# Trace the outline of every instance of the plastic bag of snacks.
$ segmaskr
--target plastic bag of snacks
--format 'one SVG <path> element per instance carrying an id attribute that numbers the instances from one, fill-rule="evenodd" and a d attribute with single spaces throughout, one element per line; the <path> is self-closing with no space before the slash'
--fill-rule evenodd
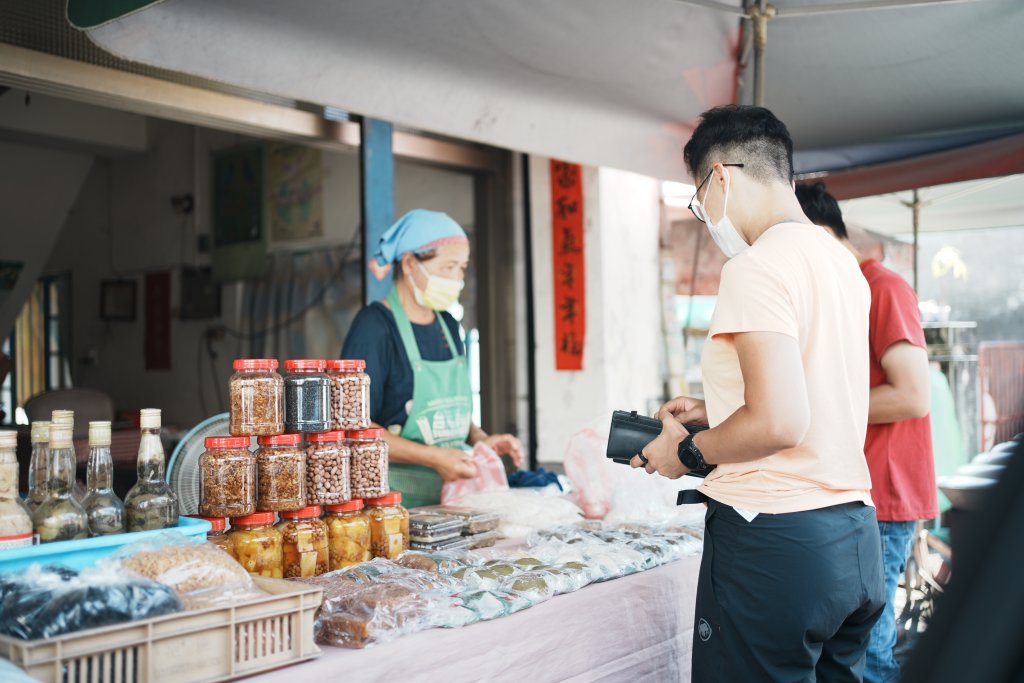
<path id="1" fill-rule="evenodd" d="M 503 462 L 494 450 L 485 444 L 479 443 L 473 447 L 473 458 L 477 468 L 477 476 L 467 479 L 459 479 L 445 483 L 442 488 L 441 495 L 441 505 L 458 505 L 469 495 L 495 491 L 509 490 L 509 486 Z"/>

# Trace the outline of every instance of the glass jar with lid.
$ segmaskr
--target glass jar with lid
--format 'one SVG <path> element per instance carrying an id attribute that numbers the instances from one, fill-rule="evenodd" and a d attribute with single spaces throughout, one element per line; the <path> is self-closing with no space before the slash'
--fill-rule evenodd
<path id="1" fill-rule="evenodd" d="M 335 430 L 356 430 L 367 429 L 371 426 L 370 411 L 370 377 L 365 371 L 366 364 L 364 360 L 329 360 L 326 365 L 327 373 L 331 381 L 331 428 Z"/>
<path id="2" fill-rule="evenodd" d="M 200 456 L 200 514 L 209 517 L 238 517 L 256 512 L 256 456 L 249 450 L 250 436 L 239 437 L 209 437 L 205 439 L 206 451 Z"/>
<path id="3" fill-rule="evenodd" d="M 277 359 L 238 359 L 233 362 L 234 375 L 229 380 L 230 418 L 229 431 L 234 436 L 270 436 L 284 433 L 284 381 L 281 375 L 277 373 L 278 363 Z"/>
<path id="4" fill-rule="evenodd" d="M 345 433 L 339 430 L 305 435 L 308 443 L 306 453 L 307 503 L 320 505 L 337 504 L 351 500 L 350 467 L 351 452 L 345 440 Z"/>
<path id="5" fill-rule="evenodd" d="M 318 505 L 313 505 L 297 511 L 282 512 L 277 528 L 281 532 L 283 540 L 283 578 L 294 578 L 316 576 L 329 572 L 328 528 L 320 518 L 322 508 Z"/>
<path id="6" fill-rule="evenodd" d="M 28 473 L 28 494 L 25 502 L 30 514 L 42 503 L 46 495 L 46 483 L 49 453 L 49 433 L 51 422 L 47 421 L 36 421 L 31 424 L 31 437 L 32 451 Z"/>
<path id="7" fill-rule="evenodd" d="M 283 578 L 283 540 L 281 532 L 274 527 L 274 512 L 257 512 L 249 515 L 233 519 L 229 536 L 233 549 L 235 559 L 252 575 L 273 578 Z"/>
<path id="8" fill-rule="evenodd" d="M 125 532 L 125 512 L 123 503 L 113 490 L 113 464 L 111 452 L 111 423 L 107 421 L 90 421 L 89 426 L 89 441 L 90 451 L 87 469 L 87 487 L 88 493 L 82 504 L 88 515 L 90 535 L 95 537 Z"/>
<path id="9" fill-rule="evenodd" d="M 302 446 L 302 436 L 298 434 L 286 434 L 277 436 L 260 437 L 258 441 L 259 447 L 256 457 L 257 467 L 257 509 L 263 511 L 281 511 L 298 510 L 306 506 L 306 489 L 305 452 Z"/>
<path id="10" fill-rule="evenodd" d="M 383 430 L 378 428 L 348 432 L 348 438 L 352 456 L 351 473 L 352 497 L 366 499 L 380 497 L 390 492 L 388 477 L 388 446 L 383 437 Z"/>
<path id="11" fill-rule="evenodd" d="M 157 409 L 142 409 L 140 416 L 142 435 L 137 459 L 138 481 L 127 494 L 124 502 L 127 515 L 127 528 L 129 532 L 167 528 L 177 526 L 179 513 L 177 495 L 165 480 L 165 457 L 160 435 L 161 427 L 161 411 Z"/>
<path id="12" fill-rule="evenodd" d="M 325 373 L 325 360 L 285 360 L 284 390 L 285 394 L 285 431 L 291 433 L 307 433 L 324 432 L 330 430 L 330 390 L 331 382 Z"/>
<path id="13" fill-rule="evenodd" d="M 233 544 L 227 530 L 227 525 L 225 517 L 209 517 L 196 515 L 194 518 L 204 520 L 210 522 L 211 528 L 206 537 L 207 542 L 214 544 L 229 555 L 234 557 Z"/>
<path id="14" fill-rule="evenodd" d="M 370 519 L 364 508 L 364 502 L 360 499 L 356 499 L 337 505 L 327 505 L 324 518 L 328 531 L 330 570 L 334 571 L 372 559 Z"/>
<path id="15" fill-rule="evenodd" d="M 85 510 L 72 494 L 75 483 L 76 461 L 72 443 L 72 430 L 69 425 L 51 425 L 50 436 L 50 454 L 48 466 L 47 489 L 46 497 L 33 514 L 33 525 L 41 543 L 89 538 L 88 516 Z"/>
<path id="16" fill-rule="evenodd" d="M 392 492 L 386 495 L 365 501 L 370 522 L 371 534 L 371 550 L 374 557 L 394 560 L 403 552 L 409 548 L 409 512 L 401 505 L 402 497 L 401 492 Z"/>
<path id="17" fill-rule="evenodd" d="M 19 467 L 17 457 L 17 431 L 0 431 L 0 551 L 31 546 L 33 541 L 33 522 L 26 509 L 22 504 L 19 497 Z"/>

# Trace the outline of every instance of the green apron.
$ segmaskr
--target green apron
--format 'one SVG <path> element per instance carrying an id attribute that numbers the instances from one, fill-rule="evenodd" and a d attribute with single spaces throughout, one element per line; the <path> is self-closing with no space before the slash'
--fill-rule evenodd
<path id="1" fill-rule="evenodd" d="M 465 356 L 458 354 L 448 326 L 437 312 L 436 320 L 454 357 L 446 361 L 426 361 L 422 359 L 411 325 L 398 298 L 396 290 L 392 289 L 388 301 L 413 371 L 413 395 L 408 418 L 399 436 L 419 443 L 444 448 L 466 448 L 472 417 L 472 390 Z M 392 489 L 403 493 L 403 506 L 408 507 L 439 504 L 443 481 L 435 469 L 409 464 L 391 464 L 389 482 Z"/>

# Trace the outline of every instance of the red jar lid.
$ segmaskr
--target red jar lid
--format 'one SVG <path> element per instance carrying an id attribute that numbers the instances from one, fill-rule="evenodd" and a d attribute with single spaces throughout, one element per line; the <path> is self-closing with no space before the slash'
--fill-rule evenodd
<path id="1" fill-rule="evenodd" d="M 297 433 L 292 433 L 273 436 L 264 436 L 258 438 L 258 444 L 262 446 L 265 445 L 279 446 L 284 445 L 292 446 L 300 444 L 302 441 L 302 435 Z"/>
<path id="2" fill-rule="evenodd" d="M 311 443 L 338 442 L 342 441 L 345 437 L 345 431 L 327 431 L 329 432 L 315 433 L 306 433 L 306 440 Z"/>
<path id="3" fill-rule="evenodd" d="M 362 440 L 367 439 L 379 439 L 383 437 L 383 429 L 377 428 L 370 428 L 368 429 L 352 431 L 347 432 L 347 437 L 351 439 L 358 439 Z"/>
<path id="4" fill-rule="evenodd" d="M 366 505 L 399 505 L 402 501 L 402 493 L 394 490 L 393 492 L 377 498 L 368 499 L 365 501 Z"/>
<path id="5" fill-rule="evenodd" d="M 365 370 L 366 366 L 365 360 L 351 359 L 343 359 L 341 360 L 328 360 L 326 363 L 326 368 L 331 370 L 352 371 L 360 371 Z"/>
<path id="6" fill-rule="evenodd" d="M 320 505 L 313 505 L 294 511 L 285 511 L 280 513 L 281 517 L 285 519 L 291 519 L 315 517 L 320 517 L 322 513 L 322 509 Z"/>
<path id="7" fill-rule="evenodd" d="M 234 449 L 243 448 L 248 448 L 250 444 L 250 437 L 207 437 L 204 442 L 207 449 L 218 448 L 230 448 Z"/>
<path id="8" fill-rule="evenodd" d="M 325 361 L 316 359 L 299 359 L 297 360 L 286 360 L 284 366 L 286 370 L 307 370 L 322 371 L 325 367 Z"/>
<path id="9" fill-rule="evenodd" d="M 211 523 L 211 531 L 224 531 L 226 527 L 226 519 L 222 517 L 207 517 L 196 515 L 191 517 L 193 518 L 207 521 Z"/>
<path id="10" fill-rule="evenodd" d="M 232 518 L 232 525 L 268 525 L 273 524 L 275 517 L 275 512 L 257 512 L 240 517 Z"/>
<path id="11" fill-rule="evenodd" d="M 356 512 L 364 508 L 364 504 L 363 500 L 357 498 L 344 503 L 338 504 L 327 505 L 326 508 L 328 512 Z"/>
<path id="12" fill-rule="evenodd" d="M 278 367 L 278 361 L 275 359 L 236 359 L 233 363 L 233 369 L 238 370 L 276 370 Z"/>

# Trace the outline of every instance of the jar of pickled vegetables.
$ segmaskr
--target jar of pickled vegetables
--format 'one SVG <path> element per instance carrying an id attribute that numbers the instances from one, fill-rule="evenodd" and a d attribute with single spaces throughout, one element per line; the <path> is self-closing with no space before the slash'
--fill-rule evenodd
<path id="1" fill-rule="evenodd" d="M 322 508 L 318 505 L 313 505 L 300 510 L 281 513 L 282 521 L 276 526 L 283 536 L 283 578 L 294 578 L 316 576 L 326 573 L 329 569 L 328 530 L 327 525 L 320 518 Z"/>
<path id="2" fill-rule="evenodd" d="M 257 496 L 257 509 L 263 511 L 281 511 L 298 510 L 306 507 L 306 489 L 305 452 L 301 445 L 302 439 L 301 434 L 285 434 L 278 436 L 261 437 L 258 439 L 259 449 L 256 454 L 258 491 Z"/>
<path id="3" fill-rule="evenodd" d="M 403 552 L 409 548 L 409 512 L 401 505 L 402 497 L 401 492 L 392 492 L 383 496 L 365 501 L 370 522 L 371 536 L 371 551 L 374 557 L 394 560 Z"/>
<path id="4" fill-rule="evenodd" d="M 283 540 L 281 532 L 274 527 L 274 512 L 257 512 L 249 515 L 232 519 L 231 530 L 228 535 L 233 548 L 235 558 L 251 575 L 273 578 L 283 578 Z"/>
<path id="5" fill-rule="evenodd" d="M 360 498 L 345 503 L 327 506 L 324 518 L 328 531 L 330 570 L 334 571 L 372 559 L 370 519 L 364 508 L 364 503 Z"/>
<path id="6" fill-rule="evenodd" d="M 234 558 L 233 545 L 229 535 L 226 530 L 227 526 L 225 517 L 213 517 L 195 516 L 196 519 L 201 519 L 210 522 L 211 528 L 206 537 L 207 542 L 214 544 Z"/>
<path id="7" fill-rule="evenodd" d="M 249 450 L 250 437 L 209 437 L 205 439 L 206 451 L 201 455 L 199 463 L 200 475 L 200 515 L 212 517 L 235 517 L 247 515 L 256 511 L 256 458 Z"/>

